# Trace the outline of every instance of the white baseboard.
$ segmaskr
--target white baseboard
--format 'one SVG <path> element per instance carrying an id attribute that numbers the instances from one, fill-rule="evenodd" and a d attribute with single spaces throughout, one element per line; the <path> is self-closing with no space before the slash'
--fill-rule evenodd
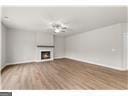
<path id="1" fill-rule="evenodd" d="M 56 57 L 53 59 L 61 59 L 66 57 Z"/>
<path id="2" fill-rule="evenodd" d="M 35 60 L 25 60 L 27 61 L 22 61 L 14 62 L 10 62 L 6 63 L 6 65 L 15 64 L 19 64 L 26 63 L 35 62 Z"/>
<path id="3" fill-rule="evenodd" d="M 92 61 L 80 59 L 71 57 L 67 57 L 66 55 L 65 59 L 66 58 L 79 61 L 88 63 L 101 66 L 106 67 L 113 69 L 122 71 L 126 71 L 128 69 L 126 68 L 122 68 L 110 66 L 108 66 L 104 64 L 102 64 Z"/>
<path id="4" fill-rule="evenodd" d="M 6 67 L 7 66 L 11 65 L 20 64 L 26 63 L 35 62 L 34 60 L 26 60 L 28 61 L 23 61 L 13 62 L 9 62 L 3 65 L 2 64 L 2 69 Z"/>
<path id="5" fill-rule="evenodd" d="M 47 59 L 45 60 L 37 60 L 34 62 L 42 62 L 49 61 L 53 61 L 55 59 Z"/>
<path id="6" fill-rule="evenodd" d="M 9 62 L 5 64 L 2 66 L 1 67 L 2 69 L 9 65 L 21 64 L 25 63 L 36 62 L 44 62 L 44 60 L 26 60 L 27 61 L 23 61 L 13 62 Z M 48 59 L 50 60 L 45 60 L 46 61 L 51 61 L 55 59 Z"/>

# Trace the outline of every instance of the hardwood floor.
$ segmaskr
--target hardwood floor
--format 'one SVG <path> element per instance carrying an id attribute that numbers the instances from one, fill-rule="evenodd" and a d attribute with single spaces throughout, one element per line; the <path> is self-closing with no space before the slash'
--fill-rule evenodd
<path id="1" fill-rule="evenodd" d="M 124 71 L 119 71 L 103 67 L 95 65 L 85 63 L 72 60 L 68 59 L 59 59 L 57 60 L 40 63 L 35 63 L 16 65 L 10 66 L 5 68 L 2 72 L 2 89 L 25 89 L 23 90 L 32 89 L 49 89 L 47 90 L 54 89 L 98 89 L 126 89 L 128 88 L 127 84 L 128 86 L 128 72 Z"/>

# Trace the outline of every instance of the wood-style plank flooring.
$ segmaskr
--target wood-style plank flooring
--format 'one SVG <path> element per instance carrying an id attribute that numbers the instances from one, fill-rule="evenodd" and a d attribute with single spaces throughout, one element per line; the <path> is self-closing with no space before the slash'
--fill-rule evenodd
<path id="1" fill-rule="evenodd" d="M 2 72 L 2 89 L 15 89 L 19 90 L 22 89 L 26 90 L 37 89 L 37 90 L 42 89 L 40 90 L 44 89 L 51 90 L 51 89 L 58 90 L 65 89 L 63 90 L 76 89 L 120 89 L 126 89 L 128 88 L 127 84 L 128 86 L 128 72 L 124 71 L 119 71 L 112 69 L 107 68 L 95 65 L 85 63 L 68 59 L 59 59 L 57 60 L 39 63 L 34 63 L 15 65 L 6 67 Z"/>

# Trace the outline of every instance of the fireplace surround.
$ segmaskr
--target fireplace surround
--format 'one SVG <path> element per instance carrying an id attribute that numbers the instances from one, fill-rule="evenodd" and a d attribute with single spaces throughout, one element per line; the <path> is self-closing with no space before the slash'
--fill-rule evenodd
<path id="1" fill-rule="evenodd" d="M 37 48 L 37 50 L 36 55 L 37 53 L 36 58 L 37 63 L 38 62 L 49 61 L 54 59 L 54 51 L 53 53 L 54 49 L 53 51 L 54 47 L 55 46 L 42 46 L 38 45 Z"/>

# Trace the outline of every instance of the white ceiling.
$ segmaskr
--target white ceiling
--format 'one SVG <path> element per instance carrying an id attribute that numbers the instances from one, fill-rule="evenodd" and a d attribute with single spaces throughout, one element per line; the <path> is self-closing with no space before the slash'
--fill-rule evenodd
<path id="1" fill-rule="evenodd" d="M 83 32 L 106 26 L 111 25 L 117 23 L 126 22 L 126 7 L 11 7 L 6 7 L 8 6 L 2 8 L 2 20 L 5 25 L 10 28 L 15 28 L 19 29 L 35 31 L 50 32 L 52 33 L 52 29 L 51 31 L 50 26 L 51 28 L 50 23 L 53 22 L 61 22 L 65 24 L 69 27 L 65 33 L 59 33 L 56 35 L 65 36 L 79 32 Z M 9 18 L 8 19 L 4 18 L 5 16 Z"/>

